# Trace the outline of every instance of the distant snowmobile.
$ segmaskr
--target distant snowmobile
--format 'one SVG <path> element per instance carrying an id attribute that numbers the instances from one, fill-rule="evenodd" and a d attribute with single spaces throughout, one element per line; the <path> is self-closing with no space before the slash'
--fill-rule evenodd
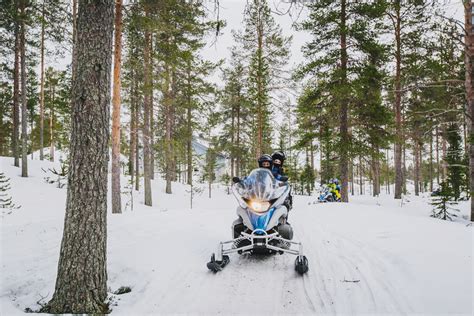
<path id="1" fill-rule="evenodd" d="M 233 222 L 232 229 L 233 239 L 219 243 L 217 254 L 212 254 L 211 259 L 207 264 L 208 269 L 214 272 L 221 271 L 230 261 L 228 254 L 233 253 L 241 254 L 247 252 L 264 254 L 289 253 L 297 256 L 295 263 L 295 269 L 300 275 L 308 272 L 308 260 L 303 254 L 303 248 L 301 243 L 292 241 L 293 235 L 293 229 L 287 221 L 288 210 L 283 204 L 290 191 L 290 185 L 286 182 L 276 180 L 268 169 L 259 168 L 252 171 L 248 177 L 232 186 L 232 191 L 240 205 L 237 209 L 238 219 Z"/>
<path id="2" fill-rule="evenodd" d="M 341 200 L 334 196 L 329 187 L 325 186 L 327 187 L 323 187 L 318 198 L 318 202 L 322 203 L 331 202 L 341 202 L 339 201 Z"/>

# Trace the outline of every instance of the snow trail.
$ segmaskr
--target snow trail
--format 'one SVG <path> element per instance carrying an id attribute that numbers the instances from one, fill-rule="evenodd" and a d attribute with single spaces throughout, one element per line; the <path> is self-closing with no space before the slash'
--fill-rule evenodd
<path id="1" fill-rule="evenodd" d="M 424 198 L 413 198 L 402 207 L 390 198 L 353 197 L 350 204 L 313 204 L 315 197 L 295 196 L 295 206 L 288 216 L 296 234 L 294 239 L 302 242 L 311 267 L 306 275 L 300 276 L 294 270 L 295 257 L 287 254 L 262 257 L 235 254 L 230 257 L 231 262 L 223 271 L 215 274 L 207 270 L 206 264 L 219 241 L 230 239 L 237 201 L 222 188 L 216 188 L 211 200 L 204 194 L 195 198 L 195 209 L 189 210 L 187 187 L 174 183 L 174 195 L 165 195 L 163 181 L 156 179 L 153 183 L 154 207 L 144 207 L 142 194 L 135 197 L 135 210 L 119 215 L 108 214 L 108 283 L 111 293 L 121 286 L 131 286 L 132 293 L 113 296 L 113 315 L 200 314 L 326 314 L 330 315 L 351 314 L 472 314 L 472 264 L 473 228 L 461 222 L 454 223 L 428 218 L 430 207 Z M 47 301 L 53 293 L 63 225 L 66 190 L 44 183 L 40 167 L 49 166 L 49 162 L 32 161 L 30 165 L 32 177 L 27 179 L 18 178 L 18 169 L 11 166 L 9 159 L 0 158 L 2 169 L 12 180 L 13 201 L 23 207 L 1 218 L 1 279 L 0 293 L 1 315 L 23 314 L 25 308 L 37 309 L 39 302 Z"/>

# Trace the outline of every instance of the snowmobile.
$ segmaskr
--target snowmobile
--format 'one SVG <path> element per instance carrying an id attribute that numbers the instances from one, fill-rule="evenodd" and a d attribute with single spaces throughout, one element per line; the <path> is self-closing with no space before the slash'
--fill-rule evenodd
<path id="1" fill-rule="evenodd" d="M 335 197 L 333 193 L 331 191 L 329 187 L 323 187 L 318 198 L 318 202 L 322 203 L 331 202 L 340 202 L 340 198 Z"/>
<path id="2" fill-rule="evenodd" d="M 293 229 L 287 221 L 288 210 L 284 203 L 290 191 L 290 185 L 286 182 L 276 180 L 269 169 L 259 168 L 253 170 L 248 177 L 232 185 L 232 191 L 239 204 L 237 211 L 238 219 L 232 223 L 232 233 L 233 239 L 222 242 L 218 245 L 217 253 L 211 255 L 211 260 L 207 264 L 208 269 L 216 273 L 224 268 L 230 261 L 228 254 L 232 253 L 271 254 L 277 254 L 289 253 L 297 256 L 295 262 L 295 270 L 301 275 L 308 271 L 308 260 L 303 254 L 303 247 L 301 243 L 293 241 Z"/>

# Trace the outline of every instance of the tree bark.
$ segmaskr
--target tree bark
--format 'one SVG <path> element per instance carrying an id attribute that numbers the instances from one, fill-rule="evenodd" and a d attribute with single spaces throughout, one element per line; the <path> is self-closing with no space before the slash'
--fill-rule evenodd
<path id="1" fill-rule="evenodd" d="M 132 70 L 132 82 L 130 86 L 130 96 L 131 100 L 130 104 L 131 108 L 130 119 L 129 144 L 129 172 L 131 179 L 131 183 L 132 187 L 134 186 L 135 158 L 136 151 L 135 136 L 134 137 L 135 129 L 135 123 L 136 99 L 135 95 L 134 86 L 134 75 Z"/>
<path id="2" fill-rule="evenodd" d="M 154 151 L 155 147 L 154 142 L 154 94 L 153 71 L 154 67 L 153 56 L 153 38 L 150 34 L 150 41 L 149 45 L 150 53 L 150 63 L 149 78 L 150 92 L 149 90 L 150 106 L 149 112 L 150 120 L 150 131 L 149 135 L 150 139 L 150 155 L 149 153 L 150 161 L 150 179 L 154 179 L 155 170 L 154 155 Z"/>
<path id="3" fill-rule="evenodd" d="M 436 164 L 437 170 L 436 174 L 437 180 L 437 184 L 439 187 L 440 183 L 440 168 L 439 151 L 439 130 L 437 126 L 436 129 L 436 133 L 435 137 L 436 143 Z"/>
<path id="4" fill-rule="evenodd" d="M 444 126 L 442 129 L 442 138 L 441 142 L 442 148 L 441 167 L 442 172 L 441 173 L 441 177 L 442 181 L 445 181 L 447 177 L 447 164 L 446 160 L 447 150 L 446 133 L 446 129 Z"/>
<path id="5" fill-rule="evenodd" d="M 340 132 L 341 136 L 340 155 L 340 166 L 341 184 L 341 198 L 342 202 L 349 202 L 348 187 L 348 153 L 349 142 L 348 123 L 348 100 L 345 94 L 341 100 L 340 113 Z M 340 38 L 341 60 L 341 84 L 344 88 L 347 84 L 347 61 L 348 63 L 346 36 L 346 21 L 347 17 L 346 12 L 346 0 L 341 0 L 341 31 Z"/>
<path id="6" fill-rule="evenodd" d="M 77 22 L 77 65 L 72 85 L 72 111 L 70 147 L 70 165 L 68 179 L 65 222 L 59 260 L 55 291 L 51 300 L 41 311 L 50 313 L 99 314 L 110 312 L 105 302 L 107 295 L 106 243 L 107 239 L 107 176 L 108 162 L 111 76 L 114 0 L 92 1 L 80 1 Z"/>
<path id="7" fill-rule="evenodd" d="M 135 190 L 139 192 L 140 182 L 140 175 L 139 146 L 139 115 L 141 107 L 140 105 L 141 103 L 141 98 L 139 98 L 138 93 L 138 81 L 135 74 L 133 83 L 135 87 L 134 89 L 135 103 L 135 117 L 134 132 L 133 136 L 135 140 Z"/>
<path id="8" fill-rule="evenodd" d="M 27 116 L 26 75 L 26 53 L 25 55 L 26 47 L 26 26 L 25 21 L 26 17 L 25 8 L 26 4 L 25 1 L 27 0 L 22 0 L 20 9 L 21 17 L 20 40 L 21 67 L 21 100 L 22 104 L 21 111 L 21 119 L 22 131 L 21 135 L 22 145 L 22 177 L 28 177 L 27 156 L 28 145 L 27 140 L 27 123 Z"/>
<path id="9" fill-rule="evenodd" d="M 76 54 L 77 34 L 77 10 L 78 0 L 73 0 L 72 3 L 72 23 L 73 21 L 72 30 L 72 58 L 71 77 L 73 81 L 75 79 L 74 78 L 76 70 L 77 58 Z"/>
<path id="10" fill-rule="evenodd" d="M 50 122 L 49 126 L 50 130 L 50 161 L 54 162 L 54 145 L 55 147 L 54 140 L 53 126 L 54 116 L 54 111 L 55 93 L 55 89 L 54 84 L 55 83 L 51 82 L 49 92 L 50 90 Z"/>
<path id="11" fill-rule="evenodd" d="M 238 153 L 237 151 L 236 163 L 236 167 L 235 176 L 240 177 L 242 164 L 241 160 L 240 145 L 240 125 L 241 117 L 240 109 L 241 111 L 240 104 L 240 91 L 238 94 L 238 103 L 236 111 L 236 146 Z"/>
<path id="12" fill-rule="evenodd" d="M 44 160 L 44 154 L 43 150 L 44 146 L 44 64 L 45 42 L 45 7 L 44 9 L 45 4 L 45 0 L 43 0 L 42 10 L 41 33 L 41 43 L 40 50 L 41 58 L 40 73 L 41 71 L 40 80 L 40 160 Z"/>
<path id="13" fill-rule="evenodd" d="M 465 54 L 465 82 L 467 102 L 467 109 L 470 117 L 468 121 L 469 143 L 469 177 L 471 201 L 471 221 L 474 221 L 474 38 L 473 11 L 473 3 L 469 0 L 464 0 L 465 14 L 465 28 L 466 32 L 465 41 L 465 45 L 466 49 Z"/>
<path id="14" fill-rule="evenodd" d="M 187 184 L 191 186 L 193 179 L 193 160 L 192 139 L 192 133 L 191 106 L 190 102 L 188 99 L 187 118 L 188 137 L 187 142 Z"/>
<path id="15" fill-rule="evenodd" d="M 420 178 L 419 151 L 419 144 L 417 140 L 415 139 L 413 150 L 414 158 L 414 179 L 415 195 L 418 196 L 419 194 L 419 184 Z"/>
<path id="16" fill-rule="evenodd" d="M 166 176 L 165 174 L 166 182 L 166 186 L 165 191 L 168 195 L 172 193 L 171 183 L 172 179 L 172 172 L 173 168 L 172 163 L 172 158 L 173 156 L 172 149 L 172 96 L 171 98 L 172 77 L 171 70 L 169 65 L 166 66 L 165 85 L 164 103 L 165 111 L 165 144 L 166 148 L 165 152 L 166 168 Z"/>
<path id="17" fill-rule="evenodd" d="M 112 198 L 112 213 L 122 213 L 121 206 L 121 196 L 120 173 L 120 131 L 121 97 L 120 93 L 121 87 L 121 76 L 120 72 L 121 64 L 122 38 L 122 0 L 115 0 L 115 10 L 114 53 L 113 82 L 113 89 L 112 104 L 113 108 L 112 119 L 112 171 L 111 178 L 112 190 L 111 194 Z"/>
<path id="18" fill-rule="evenodd" d="M 263 112 L 265 108 L 263 92 L 263 59 L 263 24 L 261 16 L 261 10 L 256 0 L 255 3 L 258 8 L 258 12 L 256 25 L 257 35 L 257 78 L 256 77 L 257 85 L 257 100 L 256 104 L 257 108 L 257 138 L 256 159 L 258 159 L 263 153 L 264 116 Z"/>
<path id="19" fill-rule="evenodd" d="M 19 129 L 20 121 L 19 116 L 20 110 L 19 103 L 20 93 L 19 89 L 20 75 L 19 76 L 20 70 L 20 26 L 19 28 L 20 23 L 17 16 L 15 23 L 15 49 L 14 53 L 15 57 L 14 66 L 14 82 L 13 105 L 13 125 L 12 146 L 12 150 L 14 158 L 14 166 L 18 167 L 20 166 L 19 161 Z M 14 1 L 15 11 L 17 11 L 17 2 Z M 15 13 L 18 14 L 18 12 Z"/>
<path id="20" fill-rule="evenodd" d="M 395 186 L 394 199 L 401 199 L 403 178 L 402 163 L 402 150 L 403 138 L 401 106 L 401 33 L 400 0 L 397 0 L 395 5 L 396 11 L 396 18 L 395 37 L 396 45 L 395 54 L 396 62 L 395 85 L 395 99 L 394 105 L 396 134 L 395 137 L 394 159 L 395 167 Z"/>
<path id="21" fill-rule="evenodd" d="M 434 132 L 430 131 L 430 146 L 429 165 L 429 174 L 430 188 L 430 192 L 434 191 L 433 190 L 433 133 Z"/>
<path id="22" fill-rule="evenodd" d="M 152 206 L 151 179 L 150 172 L 151 174 L 150 161 L 150 125 L 151 89 L 151 80 L 150 65 L 151 49 L 150 45 L 151 41 L 151 34 L 147 27 L 145 30 L 144 57 L 144 108 L 143 141 L 144 180 L 145 194 L 145 205 Z M 149 12 L 147 6 L 145 6 L 145 16 L 149 18 Z"/>

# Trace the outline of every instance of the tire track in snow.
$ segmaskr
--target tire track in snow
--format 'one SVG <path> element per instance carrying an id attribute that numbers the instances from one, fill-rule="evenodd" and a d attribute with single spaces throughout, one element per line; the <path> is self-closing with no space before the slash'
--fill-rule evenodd
<path id="1" fill-rule="evenodd" d="M 314 273 L 310 274 L 309 286 L 315 289 L 319 296 L 319 301 L 327 303 L 321 306 L 324 313 L 357 312 L 368 312 L 374 313 L 381 312 L 400 313 L 409 312 L 411 309 L 406 299 L 402 297 L 386 277 L 386 272 L 397 267 L 384 259 L 382 254 L 364 244 L 323 228 L 319 223 L 311 223 L 316 226 L 311 235 L 307 234 L 305 227 L 299 227 L 298 231 L 301 235 L 310 264 L 310 271 L 315 270 L 317 277 L 313 278 Z M 335 282 L 343 282 L 345 278 L 359 279 L 359 282 L 344 286 Z M 328 288 L 325 280 L 329 275 L 333 281 L 332 292 Z M 349 292 L 341 296 L 341 291 L 345 288 Z M 335 299 L 334 307 L 331 301 Z M 360 288 L 363 292 L 356 292 Z"/>

